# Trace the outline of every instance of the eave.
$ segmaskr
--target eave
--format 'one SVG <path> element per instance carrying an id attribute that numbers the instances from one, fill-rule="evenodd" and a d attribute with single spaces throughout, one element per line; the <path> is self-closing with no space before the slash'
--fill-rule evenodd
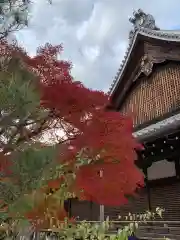
<path id="1" fill-rule="evenodd" d="M 147 38 L 147 40 L 151 39 L 163 41 L 168 42 L 175 42 L 180 43 L 180 31 L 175 31 L 165 30 L 167 31 L 159 30 L 153 30 L 145 28 L 140 28 L 135 31 L 130 41 L 129 40 L 129 45 L 125 54 L 124 59 L 111 86 L 109 92 L 109 93 L 112 97 L 117 90 L 117 89 L 126 71 L 127 66 L 131 58 L 133 52 L 135 48 L 139 37 L 142 36 L 146 38 Z"/>
<path id="2" fill-rule="evenodd" d="M 173 45 L 172 46 L 180 44 L 180 31 L 174 31 L 166 30 L 168 31 L 159 30 L 155 30 L 144 28 L 140 28 L 135 31 L 131 39 L 123 61 L 119 69 L 115 79 L 109 91 L 111 97 L 113 98 L 115 94 L 117 95 L 121 95 L 122 88 L 125 74 L 127 73 L 127 67 L 131 62 L 132 57 L 137 45 L 139 40 L 155 42 L 161 42 L 169 45 L 169 43 L 173 43 Z M 167 117 L 163 120 L 158 121 L 157 123 L 151 124 L 148 126 L 136 131 L 134 131 L 133 135 L 139 140 L 142 142 L 147 141 L 151 140 L 149 139 L 154 139 L 164 134 L 168 134 L 170 132 L 176 131 L 180 126 L 180 113 L 177 113 L 173 116 Z M 180 56 L 179 58 L 178 62 L 180 60 Z"/>
<path id="3" fill-rule="evenodd" d="M 141 141 L 145 141 L 151 139 L 156 138 L 161 135 L 169 133 L 171 130 L 171 132 L 175 131 L 180 128 L 180 113 L 179 113 L 175 115 L 167 118 L 154 124 L 152 124 L 148 126 L 133 133 L 134 137 Z"/>

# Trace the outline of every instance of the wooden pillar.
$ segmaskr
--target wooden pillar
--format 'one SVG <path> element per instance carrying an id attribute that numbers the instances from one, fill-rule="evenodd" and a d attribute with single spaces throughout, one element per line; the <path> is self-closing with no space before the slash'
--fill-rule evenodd
<path id="1" fill-rule="evenodd" d="M 103 222 L 104 222 L 104 205 L 100 205 L 100 221 Z M 103 178 L 103 172 L 104 171 L 100 170 L 100 178 Z"/>
<path id="2" fill-rule="evenodd" d="M 68 199 L 68 217 L 71 218 L 72 216 L 72 208 L 71 210 L 72 206 L 72 199 Z"/>
<path id="3" fill-rule="evenodd" d="M 174 160 L 175 166 L 176 175 L 176 179 L 180 179 L 180 158 L 178 157 L 177 156 Z"/>
<path id="4" fill-rule="evenodd" d="M 90 201 L 90 221 L 93 221 L 93 203 L 94 202 Z"/>
<path id="5" fill-rule="evenodd" d="M 68 199 L 64 201 L 64 209 L 65 209 L 67 213 L 69 218 L 73 217 L 72 216 L 72 212 L 71 205 L 72 204 L 71 199 Z"/>
<path id="6" fill-rule="evenodd" d="M 180 157 L 176 157 L 174 160 L 175 164 L 176 176 L 177 180 L 178 179 L 180 178 Z"/>
<path id="7" fill-rule="evenodd" d="M 151 198 L 151 192 L 150 185 L 148 179 L 147 167 L 144 168 L 145 179 L 145 183 L 147 195 L 148 206 L 148 210 L 151 211 L 152 211 Z"/>

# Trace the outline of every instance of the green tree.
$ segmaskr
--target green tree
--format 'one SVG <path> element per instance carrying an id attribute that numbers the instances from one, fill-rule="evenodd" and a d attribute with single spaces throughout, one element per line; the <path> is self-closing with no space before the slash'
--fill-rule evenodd
<path id="1" fill-rule="evenodd" d="M 0 3 L 0 39 L 2 39 L 6 37 L 11 33 L 20 29 L 28 24 L 28 17 L 29 3 L 30 5 L 29 0 L 1 0 Z"/>
<path id="2" fill-rule="evenodd" d="M 0 74 L 0 150 L 0 166 L 1 214 L 1 218 L 27 218 L 31 221 L 39 219 L 46 222 L 42 225 L 47 227 L 52 224 L 51 218 L 59 220 L 64 219 L 65 213 L 63 207 L 64 202 L 70 195 L 95 201 L 101 204 L 116 205 L 124 203 L 126 194 L 136 189 L 138 183 L 143 181 L 143 176 L 134 163 L 136 156 L 135 149 L 140 146 L 132 136 L 132 123 L 130 119 L 116 112 L 107 112 L 105 107 L 110 103 L 108 97 L 105 93 L 88 89 L 78 82 L 74 80 L 70 73 L 71 65 L 67 62 L 57 59 L 58 54 L 63 50 L 61 46 L 52 46 L 47 44 L 44 48 L 39 48 L 36 56 L 32 58 L 16 45 L 2 42 L 0 46 L 0 53 L 2 57 L 0 64 L 1 69 Z M 104 169 L 103 181 L 100 181 L 98 173 L 101 168 Z M 122 182 L 122 178 L 118 178 L 120 172 L 127 180 Z M 124 141 L 116 141 L 118 137 Z M 97 183 L 92 185 L 92 181 Z M 83 180 L 86 175 L 86 181 Z"/>
<path id="3" fill-rule="evenodd" d="M 95 201 L 101 204 L 122 204 L 126 199 L 125 195 L 135 191 L 138 182 L 143 182 L 143 174 L 135 167 L 136 150 L 139 146 L 132 135 L 132 123 L 130 119 L 116 112 L 108 112 L 106 108 L 110 103 L 108 95 L 102 92 L 89 90 L 82 83 L 75 81 L 71 75 L 71 64 L 58 58 L 62 50 L 62 46 L 52 46 L 48 44 L 38 49 L 37 55 L 32 58 L 15 44 L 9 44 L 4 39 L 11 32 L 19 29 L 28 24 L 29 1 L 2 1 L 2 32 L 0 46 L 0 159 L 0 216 L 2 220 L 9 221 L 17 219 L 23 220 L 23 224 L 27 218 L 32 225 L 38 225 L 48 227 L 57 223 L 67 216 L 63 207 L 64 200 L 73 196 Z M 99 181 L 99 174 L 96 174 L 104 167 L 103 181 Z M 118 177 L 119 171 L 127 181 L 123 181 Z M 92 180 L 97 183 L 92 185 Z M 85 182 L 84 176 L 88 176 Z M 124 139 L 118 142 L 117 139 Z M 104 194 L 102 198 L 101 190 Z"/>
<path id="4" fill-rule="evenodd" d="M 34 1 L 34 3 L 29 0 L 0 0 L 0 40 L 7 37 L 9 34 L 17 31 L 28 25 L 29 17 L 29 13 L 31 9 L 31 5 L 36 3 Z M 50 0 L 46 0 L 47 2 L 51 4 L 53 2 Z"/>

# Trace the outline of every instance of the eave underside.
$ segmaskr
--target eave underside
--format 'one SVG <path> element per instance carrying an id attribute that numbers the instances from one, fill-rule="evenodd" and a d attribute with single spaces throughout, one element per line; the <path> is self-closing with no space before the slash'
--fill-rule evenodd
<path id="1" fill-rule="evenodd" d="M 171 132 L 175 131 L 180 128 L 180 113 L 178 113 L 174 115 L 164 119 L 164 120 L 158 122 L 150 125 L 146 127 L 134 132 L 133 135 L 140 141 L 145 141 L 149 139 L 153 139 L 158 137 L 159 136 L 165 135 Z"/>
<path id="2" fill-rule="evenodd" d="M 140 75 L 143 74 L 141 63 L 143 56 L 147 55 L 152 61 L 153 65 L 158 65 L 156 64 L 162 63 L 168 60 L 173 61 L 180 61 L 180 42 L 178 41 L 171 42 L 166 40 L 150 38 L 142 35 L 138 35 L 130 56 L 129 57 L 124 64 L 124 68 L 123 70 L 119 72 L 118 79 L 116 86 L 111 94 L 111 99 L 114 109 L 118 109 L 120 108 L 129 89 L 133 83 L 133 82 L 137 81 Z"/>
<path id="3" fill-rule="evenodd" d="M 180 31 L 160 31 L 143 28 L 141 28 L 135 32 L 133 37 L 130 41 L 123 61 L 122 62 L 115 78 L 109 91 L 110 94 L 113 100 L 114 96 L 118 90 L 120 83 L 123 82 L 123 79 L 126 74 L 127 70 L 127 66 L 129 65 L 133 58 L 133 54 L 137 47 L 139 41 L 147 42 L 155 44 L 162 46 L 162 44 L 179 45 L 180 43 Z"/>
<path id="4" fill-rule="evenodd" d="M 136 165 L 144 171 L 145 170 L 152 165 L 153 161 L 154 162 L 160 161 L 165 159 L 169 161 L 174 161 L 179 163 L 180 155 L 180 114 L 177 114 L 177 115 L 170 118 L 164 120 L 164 123 L 163 121 L 158 123 L 159 124 L 163 122 L 164 132 L 153 132 L 156 133 L 152 136 L 138 138 L 143 145 L 144 149 L 140 151 L 137 151 L 138 155 L 138 159 L 136 161 Z M 167 126 L 167 121 L 171 122 L 171 125 L 172 125 L 173 122 L 175 128 L 173 128 L 173 126 Z M 156 126 L 157 128 L 157 124 L 154 124 L 154 130 Z M 143 131 L 143 129 L 139 131 L 137 132 Z M 152 125 L 148 127 L 152 127 Z"/>

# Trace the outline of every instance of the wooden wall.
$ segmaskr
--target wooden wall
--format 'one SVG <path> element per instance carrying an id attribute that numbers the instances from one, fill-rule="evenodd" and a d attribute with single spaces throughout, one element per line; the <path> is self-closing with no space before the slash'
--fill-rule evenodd
<path id="1" fill-rule="evenodd" d="M 75 199 L 72 199 L 71 202 L 71 216 L 75 217 L 78 220 L 98 221 L 99 219 L 100 210 L 100 206 L 97 204 L 87 201 L 79 201 Z"/>
<path id="2" fill-rule="evenodd" d="M 165 209 L 162 220 L 172 221 L 174 220 L 176 221 L 180 221 L 180 182 L 175 182 L 173 183 L 168 185 L 162 186 L 156 186 L 150 189 L 151 201 L 152 211 L 155 211 L 156 207 L 160 207 Z M 127 204 L 123 206 L 117 207 L 106 207 L 105 210 L 105 215 L 110 217 L 110 219 L 117 220 L 119 215 L 124 216 L 128 215 L 129 212 L 135 214 L 136 214 L 142 213 L 148 210 L 148 203 L 146 190 L 144 188 L 136 199 L 132 200 Z M 157 218 L 157 220 L 161 220 L 160 218 Z"/>
<path id="3" fill-rule="evenodd" d="M 171 111 L 180 107 L 180 64 L 171 62 L 161 66 L 157 66 L 149 77 L 144 76 L 136 80 L 136 83 L 134 87 L 128 95 L 123 104 L 120 110 L 121 112 L 130 114 L 133 113 L 133 121 L 135 126 L 139 125 L 145 122 L 147 122 L 163 115 Z"/>

